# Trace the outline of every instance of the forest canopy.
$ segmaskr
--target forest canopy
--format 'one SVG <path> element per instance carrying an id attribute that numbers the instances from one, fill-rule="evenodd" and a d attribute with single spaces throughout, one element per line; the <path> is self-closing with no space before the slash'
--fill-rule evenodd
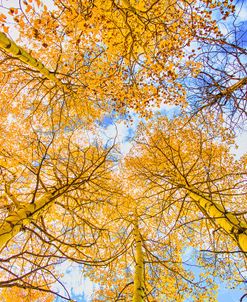
<path id="1" fill-rule="evenodd" d="M 0 99 L 0 288 L 3 301 L 76 301 L 69 289 L 63 283 L 61 268 L 63 264 L 76 264 L 84 277 L 96 286 L 89 301 L 131 301 L 135 302 L 180 301 L 217 301 L 219 283 L 223 281 L 231 287 L 243 290 L 246 283 L 247 225 L 247 157 L 245 149 L 240 157 L 234 154 L 239 133 L 246 130 L 247 105 L 246 38 L 244 15 L 247 9 L 241 1 L 187 0 L 16 0 L 8 1 L 2 0 L 0 4 L 0 80 L 1 86 Z M 124 125 L 129 135 L 123 138 L 119 125 Z M 243 293 L 237 299 L 243 302 L 247 295 Z"/>

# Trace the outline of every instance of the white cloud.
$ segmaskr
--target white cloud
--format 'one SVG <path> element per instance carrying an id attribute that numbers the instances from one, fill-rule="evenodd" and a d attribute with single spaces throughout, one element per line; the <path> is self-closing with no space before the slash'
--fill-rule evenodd
<path id="1" fill-rule="evenodd" d="M 134 122 L 131 124 L 126 125 L 126 122 L 122 120 L 110 125 L 105 128 L 101 128 L 100 130 L 102 139 L 105 144 L 109 141 L 114 139 L 115 138 L 116 138 L 116 142 L 119 146 L 120 151 L 122 155 L 126 155 L 128 153 L 132 146 L 131 140 L 132 134 L 136 129 L 139 122 L 139 118 L 134 118 Z"/>
<path id="2" fill-rule="evenodd" d="M 85 302 L 90 302 L 92 299 L 92 294 L 93 294 L 96 287 L 96 285 L 87 278 L 86 279 L 83 275 L 82 268 L 77 264 L 67 261 L 56 267 L 58 271 L 58 272 L 64 275 L 59 279 L 69 292 L 70 295 L 74 295 L 78 296 L 80 295 L 84 295 Z M 62 295 L 67 296 L 65 291 L 59 283 L 57 283 L 53 286 L 53 290 L 57 291 Z"/>
<path id="3" fill-rule="evenodd" d="M 236 143 L 238 147 L 239 148 L 235 149 L 232 150 L 235 155 L 236 158 L 238 159 L 244 154 L 247 152 L 247 132 L 243 132 L 239 134 L 238 134 L 236 139 Z"/>
<path id="4" fill-rule="evenodd" d="M 236 6 L 236 10 L 238 17 L 238 21 L 244 22 L 247 21 L 247 7 L 246 3 L 242 6 L 238 5 Z"/>

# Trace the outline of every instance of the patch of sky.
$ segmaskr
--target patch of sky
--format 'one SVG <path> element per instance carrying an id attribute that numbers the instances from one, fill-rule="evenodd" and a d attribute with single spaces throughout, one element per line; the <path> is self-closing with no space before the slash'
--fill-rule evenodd
<path id="1" fill-rule="evenodd" d="M 114 142 L 118 145 L 121 156 L 125 156 L 129 152 L 132 146 L 133 138 L 135 137 L 138 126 L 141 122 L 146 123 L 145 119 L 142 118 L 137 114 L 130 110 L 130 114 L 131 123 L 125 121 L 127 117 L 123 115 L 119 116 L 114 115 L 114 111 L 111 115 L 107 115 L 100 121 L 96 121 L 99 127 L 100 137 L 102 140 L 105 147 L 109 147 L 109 143 L 112 143 L 114 138 L 116 141 Z M 160 116 L 167 116 L 170 120 L 177 116 L 181 113 L 180 107 L 175 105 L 168 105 L 164 103 L 159 106 L 160 107 L 153 106 L 152 111 L 154 115 L 153 119 Z"/>
<path id="2" fill-rule="evenodd" d="M 229 283 L 223 281 L 216 277 L 213 277 L 214 281 L 217 283 L 218 287 L 218 292 L 217 301 L 220 302 L 236 302 L 240 301 L 241 297 L 246 293 L 247 287 L 242 285 L 237 286 L 234 288 L 235 287 L 230 287 Z M 198 281 L 200 277 L 200 274 L 204 272 L 204 268 L 197 264 L 197 259 L 199 255 L 199 251 L 191 247 L 187 247 L 184 251 L 182 256 L 183 264 L 184 268 L 189 271 L 193 273 L 195 277 L 194 281 Z M 195 301 L 192 299 L 187 299 L 186 302 L 190 302 Z M 206 256 L 210 257 L 210 254 Z M 240 302 L 244 302 L 246 301 L 242 301 Z"/>
<path id="3" fill-rule="evenodd" d="M 37 161 L 33 161 L 32 164 L 33 167 L 39 167 L 40 165 L 41 164 Z"/>
<path id="4" fill-rule="evenodd" d="M 100 130 L 99 128 L 100 134 L 100 136 L 102 139 L 105 146 L 110 141 L 113 139 L 116 139 L 116 143 L 119 147 L 120 153 L 124 155 L 127 154 L 131 147 L 131 140 L 133 137 L 140 121 L 138 117 L 137 116 L 133 116 L 133 123 L 128 125 L 127 124 L 125 120 L 125 119 L 116 118 L 108 116 L 106 116 L 100 124 Z"/>
<path id="5" fill-rule="evenodd" d="M 92 301 L 92 297 L 93 293 L 97 287 L 97 285 L 93 284 L 90 280 L 83 275 L 83 266 L 76 264 L 66 261 L 57 268 L 58 273 L 64 275 L 59 278 L 60 283 L 61 281 L 68 291 L 71 298 L 72 299 L 77 302 L 88 302 Z M 64 288 L 57 283 L 53 285 L 53 290 L 58 292 L 60 295 L 67 296 Z M 64 302 L 65 300 L 57 296 L 53 302 Z"/>
<path id="6" fill-rule="evenodd" d="M 114 120 L 113 117 L 109 116 L 106 115 L 106 117 L 105 115 L 100 123 L 100 126 L 104 128 L 104 129 L 108 127 L 110 125 L 114 124 Z"/>
<path id="7" fill-rule="evenodd" d="M 230 15 L 226 20 L 224 20 L 220 19 L 220 15 L 218 11 L 216 14 L 213 14 L 213 17 L 217 20 L 221 20 L 217 23 L 219 24 L 220 29 L 223 34 L 227 36 L 228 41 L 232 42 L 234 41 L 241 40 L 242 47 L 246 46 L 247 40 L 246 23 L 247 25 L 247 2 L 245 1 L 241 1 L 237 0 L 232 3 L 235 5 L 235 13 Z"/>
<path id="8" fill-rule="evenodd" d="M 228 287 L 226 282 L 223 282 L 217 278 L 216 278 L 218 286 L 218 302 L 236 302 L 240 301 L 241 297 L 245 294 L 247 289 L 246 287 L 241 289 L 240 286 L 235 288 L 230 288 Z M 246 300 L 242 300 L 242 302 L 243 302 L 247 301 L 247 298 Z"/>
<path id="9" fill-rule="evenodd" d="M 239 130 L 236 137 L 236 145 L 233 145 L 231 149 L 236 159 L 239 159 L 246 153 L 247 149 L 247 131 Z"/>
<path id="10" fill-rule="evenodd" d="M 236 4 L 236 11 L 237 19 L 240 21 L 247 22 L 247 2 L 245 1 L 236 1 L 235 6 Z"/>
<path id="11" fill-rule="evenodd" d="M 161 116 L 166 116 L 171 120 L 178 116 L 180 113 L 181 115 L 181 108 L 179 106 L 173 105 L 169 105 L 163 104 L 165 105 L 161 105 L 159 112 Z"/>
<path id="12" fill-rule="evenodd" d="M 129 128 L 127 132 L 128 132 L 128 136 L 126 136 L 126 140 L 128 141 L 130 139 L 134 137 L 135 133 L 134 129 L 130 128 Z"/>
<path id="13" fill-rule="evenodd" d="M 71 127 L 67 126 L 65 126 L 64 129 L 64 133 L 68 133 L 72 131 Z"/>

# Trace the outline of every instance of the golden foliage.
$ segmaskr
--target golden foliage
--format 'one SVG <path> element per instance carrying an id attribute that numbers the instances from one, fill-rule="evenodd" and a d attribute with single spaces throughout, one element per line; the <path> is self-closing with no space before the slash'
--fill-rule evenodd
<path id="1" fill-rule="evenodd" d="M 52 301 L 56 292 L 52 290 L 52 284 L 59 281 L 59 273 L 53 268 L 68 259 L 82 265 L 85 275 L 100 286 L 94 293 L 94 301 L 115 301 L 119 299 L 139 301 L 180 301 L 193 297 L 195 301 L 216 301 L 216 287 L 213 277 L 218 270 L 223 276 L 236 276 L 238 267 L 232 268 L 230 252 L 246 251 L 246 205 L 239 200 L 246 200 L 246 157 L 238 161 L 231 155 L 230 147 L 234 142 L 234 136 L 224 125 L 223 117 L 212 128 L 213 114 L 205 118 L 153 118 L 154 106 L 175 105 L 183 109 L 187 106 L 186 91 L 183 81 L 189 76 L 196 78 L 203 65 L 196 60 L 196 41 L 208 38 L 221 39 L 222 35 L 212 15 L 213 10 L 220 11 L 224 19 L 235 9 L 229 1 L 183 0 L 136 1 L 132 0 L 54 0 L 49 8 L 40 0 L 18 1 L 15 7 L 1 6 L 0 23 L 4 33 L 0 33 L 1 61 L 0 81 L 2 88 L 0 96 L 0 224 L 1 274 L 0 287 L 10 286 L 1 292 L 6 302 L 14 295 L 18 301 Z M 107 114 L 127 117 L 134 112 L 150 121 L 140 125 L 130 154 L 120 163 L 115 139 L 102 143 L 96 138 L 97 122 Z M 226 256 L 205 259 L 202 253 L 194 259 L 206 272 L 197 278 L 184 266 L 192 264 L 182 259 L 187 250 L 209 250 L 216 254 L 224 252 Z M 226 95 L 247 84 L 245 78 L 220 93 Z M 20 36 L 14 42 L 10 35 L 9 26 L 13 22 Z M 241 266 L 246 259 L 239 257 Z"/>

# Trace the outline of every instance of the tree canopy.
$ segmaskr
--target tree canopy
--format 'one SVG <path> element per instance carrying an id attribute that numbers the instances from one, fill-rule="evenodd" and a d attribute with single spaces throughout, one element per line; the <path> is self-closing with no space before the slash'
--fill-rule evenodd
<path id="1" fill-rule="evenodd" d="M 1 64 L 0 77 L 1 84 L 0 101 L 0 261 L 0 285 L 3 301 L 36 301 L 72 301 L 71 293 L 62 283 L 61 263 L 70 261 L 80 266 L 83 275 L 96 285 L 92 301 L 206 301 L 217 301 L 218 279 L 226 280 L 232 287 L 246 283 L 247 225 L 246 207 L 247 201 L 247 155 L 237 158 L 233 153 L 239 128 L 245 129 L 246 111 L 246 51 L 242 23 L 238 21 L 239 4 L 232 1 L 186 0 L 106 0 L 52 0 L 23 0 L 10 3 L 2 1 L 0 5 L 0 60 Z M 127 154 L 122 154 L 117 132 L 106 139 L 102 135 L 108 125 L 105 119 L 112 116 L 111 126 L 123 120 L 129 128 L 131 149 Z M 163 109 L 174 108 L 174 115 Z"/>

